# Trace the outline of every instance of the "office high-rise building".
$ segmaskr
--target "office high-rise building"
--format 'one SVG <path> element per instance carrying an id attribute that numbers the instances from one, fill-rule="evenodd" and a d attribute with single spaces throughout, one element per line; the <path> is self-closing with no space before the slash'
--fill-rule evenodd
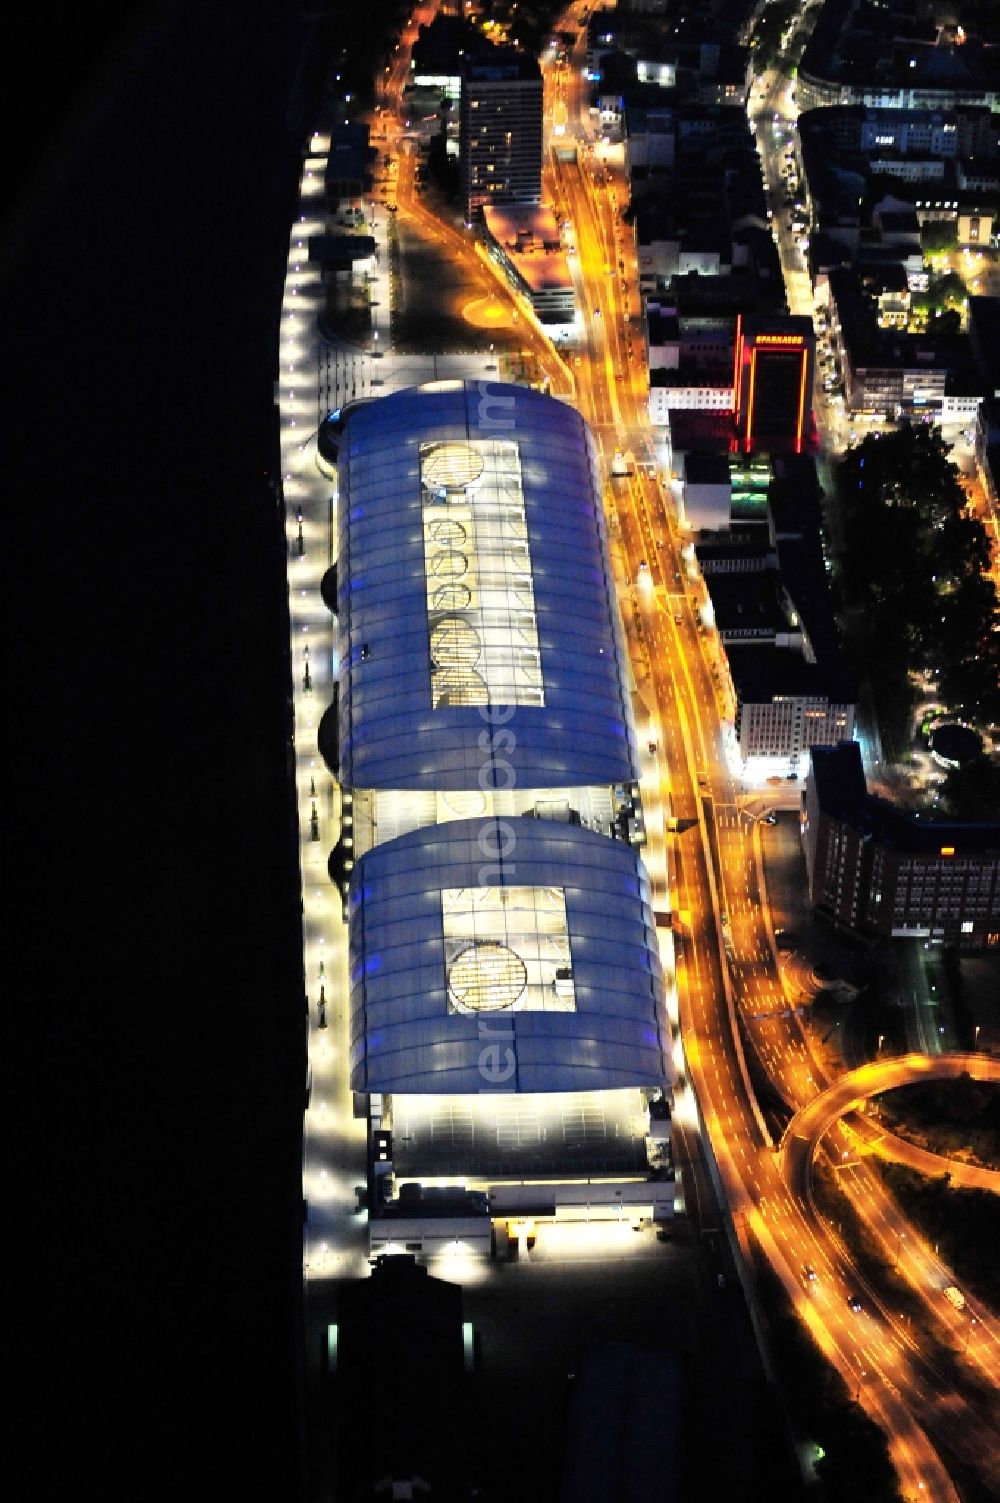
<path id="1" fill-rule="evenodd" d="M 485 57 L 467 58 L 463 65 L 460 101 L 460 163 L 463 203 L 468 221 L 484 203 L 511 201 L 538 204 L 541 196 L 542 130 L 543 99 L 541 73 L 533 57 L 512 49 L 496 49 Z"/>

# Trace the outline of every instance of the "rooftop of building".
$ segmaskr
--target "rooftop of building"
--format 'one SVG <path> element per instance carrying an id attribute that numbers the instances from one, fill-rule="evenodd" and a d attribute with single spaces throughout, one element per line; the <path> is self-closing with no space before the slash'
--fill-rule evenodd
<path id="1" fill-rule="evenodd" d="M 862 280 L 866 290 L 873 293 L 889 293 L 906 294 L 909 286 L 905 267 L 898 260 L 886 260 L 877 264 L 870 262 L 861 266 Z"/>
<path id="2" fill-rule="evenodd" d="M 704 580 L 710 596 L 717 629 L 721 635 L 744 633 L 784 634 L 796 631 L 783 602 L 780 577 L 776 569 L 745 572 L 710 572 Z"/>
<path id="3" fill-rule="evenodd" d="M 700 411 L 696 409 L 673 409 L 670 415 L 672 448 L 675 455 L 679 454 L 690 455 L 705 453 L 715 453 L 728 448 L 734 437 L 734 424 L 732 411 Z M 727 383 L 718 383 L 731 385 L 731 380 Z"/>
<path id="4" fill-rule="evenodd" d="M 809 316 L 748 313 L 742 320 L 741 328 L 744 340 L 764 344 L 773 340 L 791 340 L 808 344 L 814 341 L 814 332 L 812 320 Z"/>
<path id="5" fill-rule="evenodd" d="M 636 230 L 637 240 L 641 245 L 657 239 L 667 238 L 673 231 L 677 216 L 672 206 L 658 197 L 637 200 L 628 211 Z"/>
<path id="6" fill-rule="evenodd" d="M 650 388 L 695 388 L 732 391 L 732 378 L 715 365 L 703 365 L 683 356 L 679 367 L 651 366 L 649 373 Z M 723 428 L 713 427 L 703 440 L 712 449 L 723 435 Z M 679 413 L 675 410 L 671 417 L 671 436 L 676 435 L 678 421 L 683 422 L 683 410 Z M 683 443 L 673 442 L 674 452 L 681 452 L 684 447 Z M 732 423 L 723 436 L 728 437 Z M 689 415 L 696 417 L 701 415 L 695 412 Z"/>
<path id="7" fill-rule="evenodd" d="M 819 532 L 813 529 L 804 528 L 794 535 L 787 535 L 777 540 L 778 561 L 783 585 L 794 606 L 815 654 L 820 660 L 835 661 L 840 655 L 840 640 L 831 598 L 829 576 L 825 563 Z"/>
<path id="8" fill-rule="evenodd" d="M 338 1492 L 351 1497 L 370 1497 L 377 1482 L 386 1477 L 424 1477 L 434 1492 L 427 1495 L 453 1498 L 465 1493 L 468 1446 L 461 1420 L 464 1400 L 463 1298 L 460 1286 L 433 1277 L 409 1255 L 380 1257 L 369 1278 L 339 1282 L 336 1291 L 336 1370 L 341 1443 L 338 1447 Z"/>
<path id="9" fill-rule="evenodd" d="M 635 779 L 637 766 L 623 643 L 611 576 L 593 442 L 581 417 L 569 406 L 525 387 L 497 382 L 441 382 L 382 398 L 348 414 L 339 454 L 339 734 L 341 779 L 346 786 L 440 791 L 501 787 L 501 772 L 523 789 L 620 784 Z M 493 721 L 504 727 L 503 769 L 480 745 Z"/>
<path id="10" fill-rule="evenodd" d="M 965 89 L 997 87 L 996 47 L 985 46 L 973 35 L 961 46 L 935 44 L 939 37 L 931 16 L 921 21 L 903 6 L 893 8 L 857 0 L 827 0 L 801 59 L 799 69 L 801 76 L 833 80 L 846 84 L 878 86 L 883 93 L 895 88 L 940 88 Z"/>
<path id="11" fill-rule="evenodd" d="M 977 365 L 989 391 L 995 395 L 1000 394 L 1000 297 L 971 296 L 969 300 L 968 319 L 969 323 L 970 343 Z"/>
<path id="12" fill-rule="evenodd" d="M 415 73 L 445 75 L 456 75 L 460 72 L 463 56 L 473 56 L 490 49 L 491 44 L 485 39 L 481 30 L 463 17 L 437 13 L 429 24 L 421 25 L 411 53 Z"/>
<path id="13" fill-rule="evenodd" d="M 649 1129 L 649 1117 L 640 1088 L 524 1094 L 518 1092 L 481 1090 L 478 1096 L 393 1095 L 394 1168 L 398 1176 L 457 1177 L 483 1182 L 586 1174 L 645 1175 L 648 1165 L 645 1142 Z"/>
<path id="14" fill-rule="evenodd" d="M 726 657 L 736 693 L 742 703 L 769 703 L 779 696 L 801 698 L 808 697 L 825 698 L 830 705 L 854 705 L 857 697 L 857 687 L 850 675 L 831 666 L 808 662 L 801 653 L 792 648 L 770 646 L 734 646 L 727 647 Z"/>
<path id="15" fill-rule="evenodd" d="M 873 216 L 876 223 L 882 230 L 897 234 L 903 232 L 919 238 L 919 226 L 916 214 L 913 209 L 895 207 L 883 210 L 876 208 Z"/>
<path id="16" fill-rule="evenodd" d="M 966 334 L 938 335 L 932 332 L 913 334 L 894 329 L 883 329 L 878 326 L 874 303 L 864 291 L 861 268 L 855 265 L 838 265 L 829 268 L 827 274 L 831 297 L 834 302 L 844 344 L 854 369 L 872 368 L 946 373 L 967 368 L 970 360 L 970 341 Z"/>
<path id="17" fill-rule="evenodd" d="M 760 528 L 754 528 L 754 538 L 734 537 L 731 531 L 720 534 L 701 534 L 695 546 L 695 553 L 703 573 L 734 572 L 726 567 L 734 564 L 743 566 L 740 572 L 753 572 L 777 568 L 777 554 L 766 532 Z"/>
<path id="18" fill-rule="evenodd" d="M 487 232 L 508 257 L 518 273 L 532 292 L 572 291 L 573 284 L 567 256 L 561 247 L 560 232 L 552 210 L 545 206 L 510 203 L 489 203 L 483 205 L 483 218 Z"/>
<path id="19" fill-rule="evenodd" d="M 374 256 L 377 246 L 373 236 L 361 234 L 321 234 L 310 236 L 308 244 L 308 255 L 310 262 L 316 262 L 325 267 L 341 268 L 350 267 L 354 262 Z"/>
<path id="20" fill-rule="evenodd" d="M 462 58 L 462 78 L 464 83 L 486 84 L 496 82 L 537 82 L 541 88 L 541 72 L 536 58 L 522 49 L 511 47 L 493 47 L 488 50 Z"/>
<path id="21" fill-rule="evenodd" d="M 685 455 L 683 466 L 684 482 L 689 485 L 705 485 L 730 486 L 732 478 L 729 452 L 694 452 Z"/>
<path id="22" fill-rule="evenodd" d="M 666 1083 L 669 1067 L 669 1034 L 648 879 L 631 845 L 577 826 L 519 817 L 504 821 L 481 816 L 414 831 L 366 852 L 355 867 L 350 888 L 351 1089 L 399 1094 L 467 1095 L 608 1090 Z"/>
<path id="23" fill-rule="evenodd" d="M 756 266 L 738 267 L 713 276 L 702 276 L 695 270 L 674 276 L 671 288 L 681 319 L 701 315 L 729 316 L 733 318 L 740 314 L 760 313 L 763 317 L 782 316 L 787 307 L 782 279 L 772 274 L 774 267 L 779 264 L 775 260 L 759 274 Z"/>
<path id="24" fill-rule="evenodd" d="M 647 307 L 647 329 L 649 346 L 656 346 L 679 341 L 681 334 L 680 323 L 675 313 Z"/>
<path id="25" fill-rule="evenodd" d="M 628 134 L 635 135 L 647 132 L 660 133 L 673 132 L 676 126 L 675 101 L 662 90 L 657 90 L 655 98 L 650 91 L 653 86 L 646 86 L 646 93 L 638 88 L 629 95 L 625 111 L 625 126 Z"/>
<path id="26" fill-rule="evenodd" d="M 821 523 L 820 493 L 815 463 L 811 455 L 781 454 L 772 457 L 774 473 L 769 485 L 767 502 L 771 535 L 776 539 L 812 534 L 818 535 Z"/>
<path id="27" fill-rule="evenodd" d="M 366 123 L 354 121 L 336 125 L 331 129 L 331 139 L 325 175 L 326 183 L 345 182 L 363 183 L 368 172 L 372 154 L 369 144 L 369 129 Z"/>

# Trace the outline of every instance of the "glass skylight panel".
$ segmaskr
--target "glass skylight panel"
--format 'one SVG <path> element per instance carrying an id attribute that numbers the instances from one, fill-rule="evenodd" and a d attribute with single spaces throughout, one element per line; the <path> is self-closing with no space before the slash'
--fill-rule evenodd
<path id="1" fill-rule="evenodd" d="M 574 1012 L 576 1005 L 563 889 L 547 887 L 485 886 L 445 889 L 441 892 L 449 1011 L 475 1015 L 515 1011 Z"/>
<path id="2" fill-rule="evenodd" d="M 531 561 L 518 446 L 511 440 L 450 441 L 420 445 L 420 468 L 432 708 L 491 704 L 544 705 Z"/>

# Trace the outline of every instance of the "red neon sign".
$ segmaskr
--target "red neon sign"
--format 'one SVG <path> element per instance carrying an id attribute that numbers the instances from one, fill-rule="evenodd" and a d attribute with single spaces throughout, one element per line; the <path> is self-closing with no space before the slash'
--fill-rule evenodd
<path id="1" fill-rule="evenodd" d="M 756 371 L 757 348 L 752 348 L 751 353 L 749 389 L 747 415 L 747 445 L 749 448 L 752 438 Z"/>
<path id="2" fill-rule="evenodd" d="M 807 350 L 803 347 L 801 354 L 800 388 L 799 399 L 796 438 L 796 453 L 801 452 L 805 405 L 808 357 Z"/>

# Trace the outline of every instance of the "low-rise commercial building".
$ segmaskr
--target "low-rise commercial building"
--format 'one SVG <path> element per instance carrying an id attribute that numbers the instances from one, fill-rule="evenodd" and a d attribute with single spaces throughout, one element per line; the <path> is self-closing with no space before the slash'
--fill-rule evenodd
<path id="1" fill-rule="evenodd" d="M 894 417 L 930 414 L 940 417 L 950 413 L 974 415 L 980 393 L 969 388 L 968 381 L 975 373 L 969 342 L 963 335 L 942 336 L 908 334 L 892 328 L 880 328 L 875 300 L 866 294 L 859 271 L 840 265 L 829 272 L 826 281 L 831 344 L 843 375 L 845 404 L 852 413 L 865 411 Z"/>
<path id="2" fill-rule="evenodd" d="M 649 410 L 654 426 L 669 427 L 672 412 L 682 409 L 721 412 L 730 412 L 733 406 L 732 373 L 733 320 L 727 317 L 681 316 L 673 306 L 649 300 L 646 304 L 646 328 L 649 374 Z"/>
<path id="3" fill-rule="evenodd" d="M 463 1319 L 463 1293 L 457 1284 L 432 1277 L 403 1252 L 396 1256 L 378 1256 L 370 1278 L 337 1281 L 335 1318 L 327 1328 L 325 1374 L 336 1398 L 332 1408 L 336 1439 L 336 1496 L 361 1500 L 457 1498 L 470 1495 L 478 1466 L 469 1426 L 461 1423 L 472 1406 L 467 1391 L 471 1328 Z"/>
<path id="4" fill-rule="evenodd" d="M 575 315 L 575 295 L 568 259 L 562 248 L 559 228 L 551 210 L 542 206 L 503 204 L 483 205 L 483 217 L 490 253 L 502 268 L 510 284 L 528 300 L 540 322 L 548 324 L 572 323 Z"/>
<path id="5" fill-rule="evenodd" d="M 369 143 L 369 126 L 361 122 L 345 122 L 332 127 L 330 145 L 325 176 L 325 187 L 328 203 L 335 210 L 341 210 L 357 203 L 372 187 L 372 165 L 375 154 Z"/>
<path id="6" fill-rule="evenodd" d="M 745 456 L 684 454 L 683 504 L 686 521 L 697 532 L 691 548 L 704 584 L 705 596 L 699 609 L 704 627 L 717 631 L 721 647 L 719 688 L 733 735 L 731 751 L 744 779 L 756 783 L 772 775 L 804 774 L 811 746 L 853 737 L 858 687 L 843 665 L 819 534 L 819 504 L 815 467 L 808 455 Z"/>

